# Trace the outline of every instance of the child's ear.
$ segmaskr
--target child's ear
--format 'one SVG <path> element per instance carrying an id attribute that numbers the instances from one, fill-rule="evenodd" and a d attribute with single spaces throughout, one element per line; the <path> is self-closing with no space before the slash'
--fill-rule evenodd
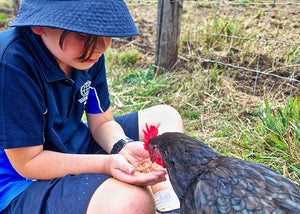
<path id="1" fill-rule="evenodd" d="M 31 27 L 32 30 L 35 34 L 40 35 L 44 34 L 45 30 L 44 31 L 44 27 L 32 26 Z"/>

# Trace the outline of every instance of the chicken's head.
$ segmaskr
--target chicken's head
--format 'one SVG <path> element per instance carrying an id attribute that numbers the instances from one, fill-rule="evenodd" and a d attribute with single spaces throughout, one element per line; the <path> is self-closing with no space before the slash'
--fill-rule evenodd
<path id="1" fill-rule="evenodd" d="M 150 125 L 150 128 L 146 123 L 146 130 L 143 130 L 144 134 L 144 148 L 149 152 L 151 160 L 156 162 L 159 165 L 165 168 L 165 165 L 162 158 L 160 150 L 157 146 L 158 145 L 153 144 L 149 144 L 150 139 L 157 136 L 158 134 L 158 130 L 156 126 L 152 125 Z"/>

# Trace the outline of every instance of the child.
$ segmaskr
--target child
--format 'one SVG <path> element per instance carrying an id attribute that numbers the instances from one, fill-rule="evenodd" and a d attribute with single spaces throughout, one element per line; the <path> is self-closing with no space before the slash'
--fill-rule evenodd
<path id="1" fill-rule="evenodd" d="M 143 214 L 155 213 L 155 207 L 165 211 L 179 208 L 177 198 L 173 200 L 174 193 L 168 181 L 163 182 L 166 178 L 166 171 L 158 167 L 154 172 L 138 173 L 136 169 L 141 161 L 150 164 L 149 156 L 143 148 L 143 131 L 145 123 L 156 125 L 161 133 L 168 131 L 183 131 L 182 121 L 177 111 L 166 105 L 161 105 L 117 117 L 112 116 L 106 78 L 104 54 L 114 37 L 134 36 L 139 34 L 126 5 L 123 0 L 23 0 L 17 18 L 9 23 L 12 28 L 0 34 L 0 194 L 0 213 L 9 213 L 37 214 L 46 213 L 139 213 Z M 87 115 L 88 125 L 84 124 L 81 120 L 84 110 Z"/>

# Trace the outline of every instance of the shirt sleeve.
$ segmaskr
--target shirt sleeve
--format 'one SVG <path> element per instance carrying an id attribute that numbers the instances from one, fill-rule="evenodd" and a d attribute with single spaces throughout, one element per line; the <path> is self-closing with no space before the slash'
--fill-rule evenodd
<path id="1" fill-rule="evenodd" d="M 44 103 L 42 93 L 40 88 L 29 73 L 24 71 L 27 69 L 25 64 L 23 65 L 24 69 L 20 66 L 9 64 L 2 61 L 0 63 L 0 148 L 4 149 L 40 145 L 44 143 L 44 137 L 43 135 L 45 127 L 45 119 L 44 114 L 46 110 L 45 106 L 41 103 Z"/>
<path id="2" fill-rule="evenodd" d="M 92 76 L 92 81 L 85 110 L 87 113 L 96 114 L 104 112 L 109 108 L 110 104 L 110 102 L 108 88 L 106 76 L 105 62 L 104 55 L 102 55 L 97 63 L 92 68 L 90 72 L 91 78 Z"/>

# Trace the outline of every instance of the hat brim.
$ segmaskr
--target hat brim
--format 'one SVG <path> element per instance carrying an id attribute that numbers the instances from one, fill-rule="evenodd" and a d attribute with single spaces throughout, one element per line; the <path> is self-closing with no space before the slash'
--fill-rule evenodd
<path id="1" fill-rule="evenodd" d="M 107 0 L 103 1 L 99 0 L 77 1 L 34 1 L 23 0 L 20 7 L 19 13 L 15 19 L 8 24 L 12 27 L 25 26 L 41 26 L 58 28 L 70 31 L 78 32 L 93 35 L 109 37 L 124 37 L 138 35 L 140 34 L 133 20 L 125 2 L 122 0 Z"/>

